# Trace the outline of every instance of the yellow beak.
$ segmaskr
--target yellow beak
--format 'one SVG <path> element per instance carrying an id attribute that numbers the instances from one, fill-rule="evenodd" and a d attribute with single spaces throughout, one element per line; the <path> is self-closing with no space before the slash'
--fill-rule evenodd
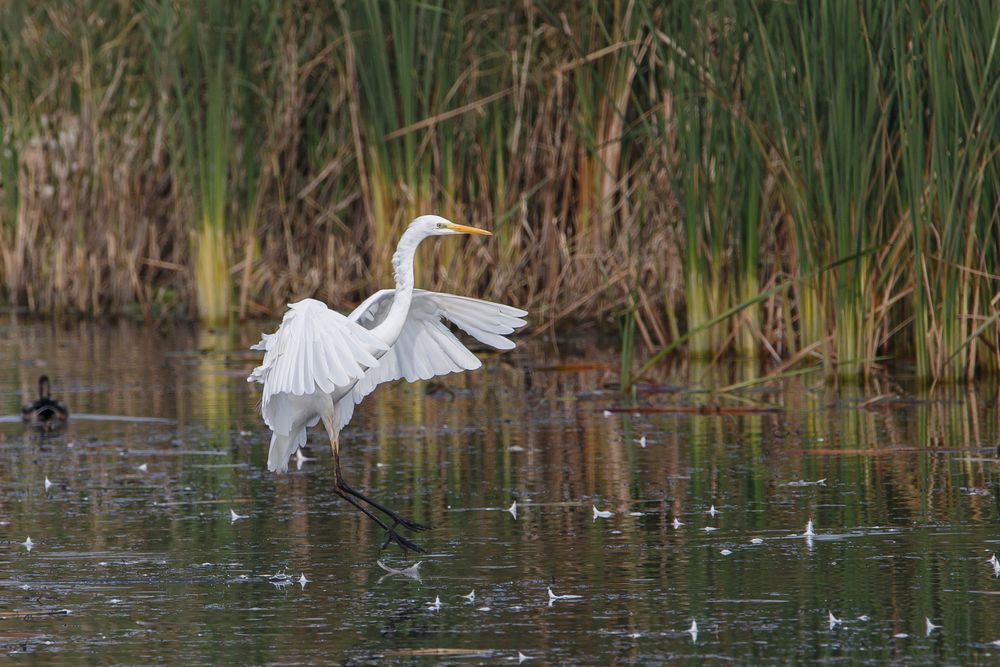
<path id="1" fill-rule="evenodd" d="M 459 233 L 463 233 L 479 235 L 493 235 L 490 231 L 468 226 L 451 223 L 449 227 L 451 230 Z"/>

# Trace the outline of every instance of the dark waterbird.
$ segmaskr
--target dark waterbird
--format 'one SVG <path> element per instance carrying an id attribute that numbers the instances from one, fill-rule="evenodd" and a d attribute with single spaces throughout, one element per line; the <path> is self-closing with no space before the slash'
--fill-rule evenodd
<path id="1" fill-rule="evenodd" d="M 52 399 L 50 395 L 49 379 L 45 374 L 38 379 L 39 398 L 22 406 L 22 417 L 25 422 L 41 426 L 51 427 L 61 424 L 67 420 L 69 413 L 64 403 L 60 401 Z"/>

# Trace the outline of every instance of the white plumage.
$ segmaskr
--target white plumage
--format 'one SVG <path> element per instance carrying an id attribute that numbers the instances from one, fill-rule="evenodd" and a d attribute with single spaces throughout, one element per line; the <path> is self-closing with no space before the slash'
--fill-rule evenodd
<path id="1" fill-rule="evenodd" d="M 349 423 L 355 407 L 380 384 L 395 380 L 426 380 L 439 375 L 479 368 L 482 362 L 447 327 L 449 322 L 484 344 L 506 351 L 516 346 L 506 336 L 525 325 L 525 311 L 509 306 L 464 296 L 413 289 L 413 257 L 418 244 L 429 235 L 490 234 L 486 231 L 455 224 L 437 216 L 422 216 L 413 221 L 401 239 L 393 258 L 396 289 L 376 292 L 346 317 L 311 298 L 290 305 L 279 328 L 252 348 L 264 351 L 263 363 L 250 374 L 247 381 L 263 383 L 261 406 L 263 419 L 272 432 L 267 468 L 273 471 L 287 471 L 288 460 L 306 442 L 306 430 L 322 420 L 330 438 L 334 459 L 338 493 L 388 530 L 388 540 L 407 548 L 418 549 L 354 499 L 362 500 L 410 529 L 425 528 L 402 518 L 345 485 L 339 471 L 339 432 Z"/>
<path id="2" fill-rule="evenodd" d="M 515 348 L 515 344 L 503 336 L 526 324 L 524 311 L 510 306 L 467 297 L 415 289 L 405 323 L 395 343 L 378 361 L 378 365 L 369 369 L 353 388 L 350 399 L 357 405 L 380 384 L 400 379 L 412 382 L 450 373 L 478 369 L 482 363 L 452 332 L 442 320 L 449 321 L 482 343 L 503 350 Z M 370 329 L 384 322 L 394 300 L 395 290 L 381 290 L 361 304 L 350 314 L 349 319 Z M 351 414 L 345 406 L 338 408 L 340 416 L 347 415 L 340 428 L 349 421 Z"/>
<path id="3" fill-rule="evenodd" d="M 264 384 L 262 403 L 265 420 L 270 426 L 269 404 L 273 398 L 282 394 L 301 396 L 320 392 L 331 394 L 363 377 L 367 369 L 379 366 L 378 358 L 388 350 L 389 346 L 353 320 L 343 316 L 316 299 L 306 299 L 290 305 L 280 327 L 273 335 L 264 334 L 261 341 L 250 349 L 265 351 L 263 363 L 251 373 L 249 380 Z"/>
<path id="4" fill-rule="evenodd" d="M 273 335 L 264 334 L 261 341 L 252 348 L 266 352 L 262 364 L 253 371 L 247 380 L 264 384 L 261 403 L 262 417 L 273 432 L 267 467 L 272 471 L 287 471 L 288 460 L 306 441 L 306 428 L 317 423 L 325 409 L 348 392 L 367 370 L 379 366 L 378 358 L 388 350 L 388 345 L 364 328 L 314 299 L 307 299 L 290 305 L 278 330 Z"/>

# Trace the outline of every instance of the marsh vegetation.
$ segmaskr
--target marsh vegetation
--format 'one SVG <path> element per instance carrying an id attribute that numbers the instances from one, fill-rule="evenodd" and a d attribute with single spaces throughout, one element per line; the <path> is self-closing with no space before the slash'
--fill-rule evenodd
<path id="1" fill-rule="evenodd" d="M 101 0 L 56 4 L 11 0 L 0 6 L 0 276 L 10 305 L 40 313 L 133 313 L 152 319 L 199 315 L 204 320 L 275 315 L 287 301 L 307 295 L 345 306 L 388 277 L 388 258 L 403 226 L 415 215 L 430 211 L 495 230 L 494 244 L 434 247 L 437 263 L 425 262 L 417 284 L 433 289 L 474 284 L 476 294 L 524 306 L 538 325 L 581 318 L 621 333 L 626 381 L 643 362 L 682 343 L 693 357 L 760 356 L 782 369 L 817 366 L 841 378 L 870 374 L 886 357 L 913 363 L 920 378 L 950 381 L 999 370 L 1000 336 L 995 304 L 1000 212 L 1000 53 L 1000 6 L 996 3 L 694 2 L 605 1 L 578 4 L 524 3 L 501 10 L 480 2 L 208 2 Z"/>

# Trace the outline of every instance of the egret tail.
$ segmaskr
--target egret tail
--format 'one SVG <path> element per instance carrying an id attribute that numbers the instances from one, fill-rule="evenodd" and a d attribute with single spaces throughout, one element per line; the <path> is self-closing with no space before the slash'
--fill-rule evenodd
<path id="1" fill-rule="evenodd" d="M 288 435 L 280 435 L 273 432 L 268 457 L 268 470 L 272 472 L 286 472 L 288 467 L 288 461 L 298 448 L 305 445 L 307 436 L 305 426 Z"/>

